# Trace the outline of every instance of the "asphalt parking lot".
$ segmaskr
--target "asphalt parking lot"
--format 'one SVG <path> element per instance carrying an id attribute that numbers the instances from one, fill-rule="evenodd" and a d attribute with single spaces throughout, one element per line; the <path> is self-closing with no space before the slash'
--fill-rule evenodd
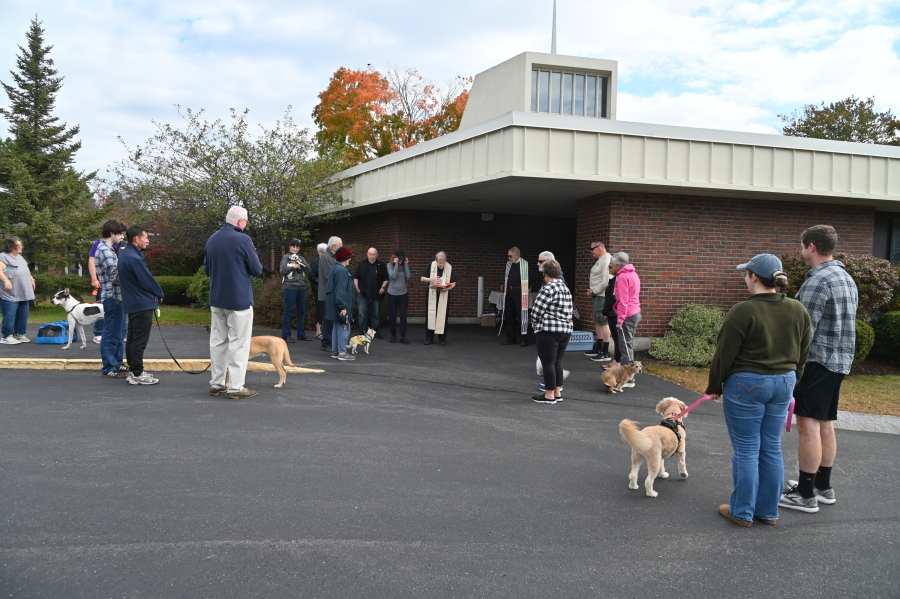
<path id="1" fill-rule="evenodd" d="M 668 466 L 672 478 L 657 481 L 658 499 L 628 489 L 629 451 L 616 430 L 622 417 L 655 424 L 654 404 L 667 395 L 693 402 L 697 395 L 666 381 L 642 374 L 636 387 L 611 397 L 599 391 L 599 365 L 570 352 L 563 404 L 536 405 L 535 347 L 504 347 L 488 328 L 451 327 L 448 347 L 421 346 L 422 328 L 413 328 L 410 346 L 379 341 L 355 362 L 338 363 L 311 342 L 290 345 L 295 365 L 324 368 L 323 374 L 289 374 L 285 388 L 273 389 L 275 373 L 248 373 L 247 385 L 261 394 L 240 402 L 208 396 L 208 376 L 159 372 L 160 385 L 139 388 L 86 371 L 0 371 L 0 597 L 724 597 L 897 597 L 900 544 L 896 435 L 839 430 L 839 458 L 833 475 L 839 502 L 813 515 L 784 511 L 777 527 L 738 528 L 715 513 L 731 492 L 730 448 L 719 403 L 707 402 L 688 417 L 688 480 L 679 480 L 673 459 Z M 165 336 L 177 357 L 203 357 L 206 340 L 202 327 L 166 327 Z M 77 353 L 68 357 L 96 357 L 96 345 L 83 351 L 33 345 L 4 347 L 0 357 Z M 788 474 L 796 472 L 796 433 L 784 436 Z M 147 357 L 167 356 L 155 330 Z"/>

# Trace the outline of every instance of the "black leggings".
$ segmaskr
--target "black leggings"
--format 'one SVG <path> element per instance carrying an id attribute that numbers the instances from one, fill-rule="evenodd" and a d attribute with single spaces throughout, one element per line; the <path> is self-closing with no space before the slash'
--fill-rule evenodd
<path id="1" fill-rule="evenodd" d="M 562 386 L 564 370 L 562 364 L 566 349 L 570 339 L 571 333 L 542 332 L 536 333 L 537 352 L 541 362 L 544 373 L 545 389 L 554 391 L 558 386 Z"/>
<path id="2" fill-rule="evenodd" d="M 400 325 L 400 334 L 401 338 L 405 338 L 407 333 L 407 318 L 409 299 L 408 294 L 398 295 L 387 294 L 387 298 L 388 316 L 390 324 L 390 333 L 392 338 L 396 338 L 396 321 L 399 309 Z"/>
<path id="3" fill-rule="evenodd" d="M 618 339 L 617 330 L 617 317 L 616 313 L 611 311 L 606 318 L 610 329 L 613 335 L 613 339 Z M 617 340 L 615 343 L 614 360 L 616 363 L 621 364 L 621 357 L 620 344 Z"/>

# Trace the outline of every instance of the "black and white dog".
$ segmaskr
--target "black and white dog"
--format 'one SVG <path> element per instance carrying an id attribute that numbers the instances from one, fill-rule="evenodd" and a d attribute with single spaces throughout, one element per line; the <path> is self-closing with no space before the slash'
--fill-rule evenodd
<path id="1" fill-rule="evenodd" d="M 85 325 L 90 325 L 99 320 L 104 318 L 104 309 L 102 304 L 89 304 L 78 301 L 69 294 L 69 289 L 67 288 L 56 293 L 50 303 L 61 306 L 66 310 L 68 323 L 68 343 L 61 349 L 65 350 L 69 348 L 72 342 L 76 324 L 77 324 L 82 343 L 80 348 L 85 350 L 86 344 L 86 338 L 84 328 Z"/>

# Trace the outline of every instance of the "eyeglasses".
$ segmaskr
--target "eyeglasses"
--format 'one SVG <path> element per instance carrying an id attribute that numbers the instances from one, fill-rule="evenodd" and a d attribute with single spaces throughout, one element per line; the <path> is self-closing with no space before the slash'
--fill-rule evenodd
<path id="1" fill-rule="evenodd" d="M 513 259 L 515 256 L 511 254 L 508 254 L 508 258 L 511 259 Z"/>
<path id="2" fill-rule="evenodd" d="M 541 259 L 537 260 L 538 265 L 539 264 L 541 264 L 547 261 L 545 260 L 539 260 Z"/>

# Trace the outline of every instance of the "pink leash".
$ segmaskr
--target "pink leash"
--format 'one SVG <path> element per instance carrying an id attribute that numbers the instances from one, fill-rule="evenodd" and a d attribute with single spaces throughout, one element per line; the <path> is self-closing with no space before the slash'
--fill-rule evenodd
<path id="1" fill-rule="evenodd" d="M 717 396 L 713 394 L 708 394 L 702 396 L 679 414 L 677 419 L 680 419 L 686 415 L 702 403 Z M 786 432 L 792 432 L 792 422 L 795 405 L 795 399 L 792 397 L 789 407 L 788 413 L 785 425 Z"/>

